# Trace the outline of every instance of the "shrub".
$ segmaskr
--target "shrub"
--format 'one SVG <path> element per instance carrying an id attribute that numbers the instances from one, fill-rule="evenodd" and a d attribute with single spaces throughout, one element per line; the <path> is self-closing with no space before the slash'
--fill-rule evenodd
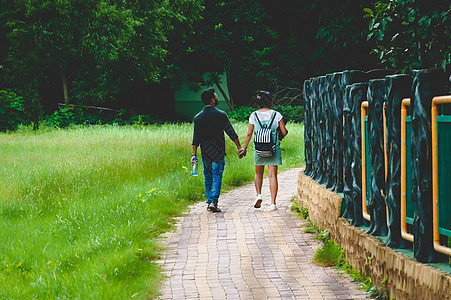
<path id="1" fill-rule="evenodd" d="M 309 218 L 309 216 L 308 207 L 298 203 L 296 198 L 293 198 L 292 200 L 293 204 L 290 210 L 298 214 L 304 220 L 310 219 Z"/>
<path id="2" fill-rule="evenodd" d="M 63 128 L 67 127 L 71 124 L 84 125 L 100 125 L 104 124 L 121 125 L 144 125 L 161 124 L 162 121 L 153 118 L 149 115 L 130 115 L 127 110 L 123 109 L 118 112 L 104 111 L 87 111 L 83 107 L 79 108 L 69 107 L 70 108 L 61 107 L 51 115 L 47 116 L 47 120 L 50 125 L 57 128 Z"/>
<path id="3" fill-rule="evenodd" d="M 64 128 L 75 122 L 74 117 L 73 108 L 71 107 L 67 108 L 65 107 L 61 107 L 53 113 L 48 119 L 49 123 L 55 127 L 60 128 Z"/>
<path id="4" fill-rule="evenodd" d="M 237 108 L 233 111 L 228 112 L 228 116 L 229 118 L 239 122 L 248 122 L 250 116 L 252 112 L 256 110 L 256 108 L 248 106 L 243 106 L 238 108 Z"/>
<path id="5" fill-rule="evenodd" d="M 340 247 L 339 245 L 335 244 L 332 240 L 328 239 L 327 238 L 324 242 L 323 240 L 323 246 L 316 251 L 314 257 L 313 262 L 321 266 L 328 267 L 337 265 L 339 259 L 342 255 L 343 251 Z"/>
<path id="6" fill-rule="evenodd" d="M 0 90 L 0 131 L 15 130 L 19 124 L 23 123 L 24 119 L 23 120 L 24 104 L 23 97 L 17 95 L 14 91 L 10 90 Z"/>
<path id="7" fill-rule="evenodd" d="M 304 107 L 302 106 L 281 105 L 280 105 L 277 105 L 272 108 L 274 109 L 282 114 L 286 120 L 296 123 L 302 123 L 304 120 Z"/>
<path id="8" fill-rule="evenodd" d="M 278 105 L 274 105 L 273 109 L 281 113 L 284 118 L 289 121 L 296 123 L 300 123 L 304 121 L 304 106 Z M 242 106 L 234 110 L 235 111 L 228 112 L 228 117 L 233 120 L 247 122 L 252 112 L 258 109 L 258 108 L 246 106 Z"/>
<path id="9" fill-rule="evenodd" d="M 156 124 L 160 122 L 155 119 L 154 119 L 149 115 L 133 115 L 130 119 L 129 123 L 135 125 L 147 125 Z"/>

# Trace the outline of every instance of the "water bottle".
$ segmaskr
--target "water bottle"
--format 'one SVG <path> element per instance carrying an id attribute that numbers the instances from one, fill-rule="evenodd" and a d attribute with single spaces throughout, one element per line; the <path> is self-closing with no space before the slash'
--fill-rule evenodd
<path id="1" fill-rule="evenodd" d="M 194 165 L 192 167 L 192 176 L 198 176 L 198 160 L 196 156 L 194 156 Z"/>

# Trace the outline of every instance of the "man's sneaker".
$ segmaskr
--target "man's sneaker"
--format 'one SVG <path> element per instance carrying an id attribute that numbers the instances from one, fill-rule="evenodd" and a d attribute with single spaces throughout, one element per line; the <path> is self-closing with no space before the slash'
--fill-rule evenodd
<path id="1" fill-rule="evenodd" d="M 218 208 L 217 203 L 210 203 L 207 209 L 208 210 L 212 212 L 220 212 L 222 211 Z"/>

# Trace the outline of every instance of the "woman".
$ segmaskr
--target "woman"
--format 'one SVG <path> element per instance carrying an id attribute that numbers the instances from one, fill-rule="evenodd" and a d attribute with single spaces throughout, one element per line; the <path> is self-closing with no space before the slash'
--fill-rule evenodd
<path id="1" fill-rule="evenodd" d="M 262 198 L 261 194 L 264 170 L 265 166 L 268 166 L 268 175 L 270 184 L 271 202 L 270 211 L 277 211 L 276 198 L 278 190 L 277 170 L 278 166 L 282 164 L 280 145 L 278 134 L 281 134 L 284 138 L 288 133 L 282 115 L 278 112 L 270 108 L 273 106 L 273 99 L 270 93 L 266 91 L 259 91 L 256 96 L 257 104 L 262 108 L 252 113 L 249 119 L 249 126 L 244 145 L 244 151 L 246 151 L 254 132 L 258 130 L 262 126 L 270 126 L 271 132 L 276 145 L 274 154 L 270 157 L 261 157 L 256 153 L 255 146 L 254 149 L 255 177 L 254 182 L 257 196 L 254 206 L 256 208 L 261 208 Z"/>

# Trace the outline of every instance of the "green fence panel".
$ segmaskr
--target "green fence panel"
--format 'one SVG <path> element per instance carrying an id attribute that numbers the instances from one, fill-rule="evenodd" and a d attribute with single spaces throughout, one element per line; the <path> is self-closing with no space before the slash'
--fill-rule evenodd
<path id="1" fill-rule="evenodd" d="M 406 213 L 405 220 L 406 218 L 406 223 L 412 225 L 413 223 L 414 211 L 415 209 L 412 200 L 412 186 L 413 188 L 412 179 L 412 161 L 411 148 L 412 144 L 411 137 L 412 131 L 411 116 L 407 116 L 405 120 L 406 124 L 406 153 L 406 184 Z"/>
<path id="2" fill-rule="evenodd" d="M 437 116 L 437 141 L 438 145 L 437 150 L 437 157 L 438 161 L 437 165 L 438 191 L 438 213 L 439 233 L 446 236 L 451 237 L 451 184 L 450 186 L 451 171 L 451 116 Z"/>

